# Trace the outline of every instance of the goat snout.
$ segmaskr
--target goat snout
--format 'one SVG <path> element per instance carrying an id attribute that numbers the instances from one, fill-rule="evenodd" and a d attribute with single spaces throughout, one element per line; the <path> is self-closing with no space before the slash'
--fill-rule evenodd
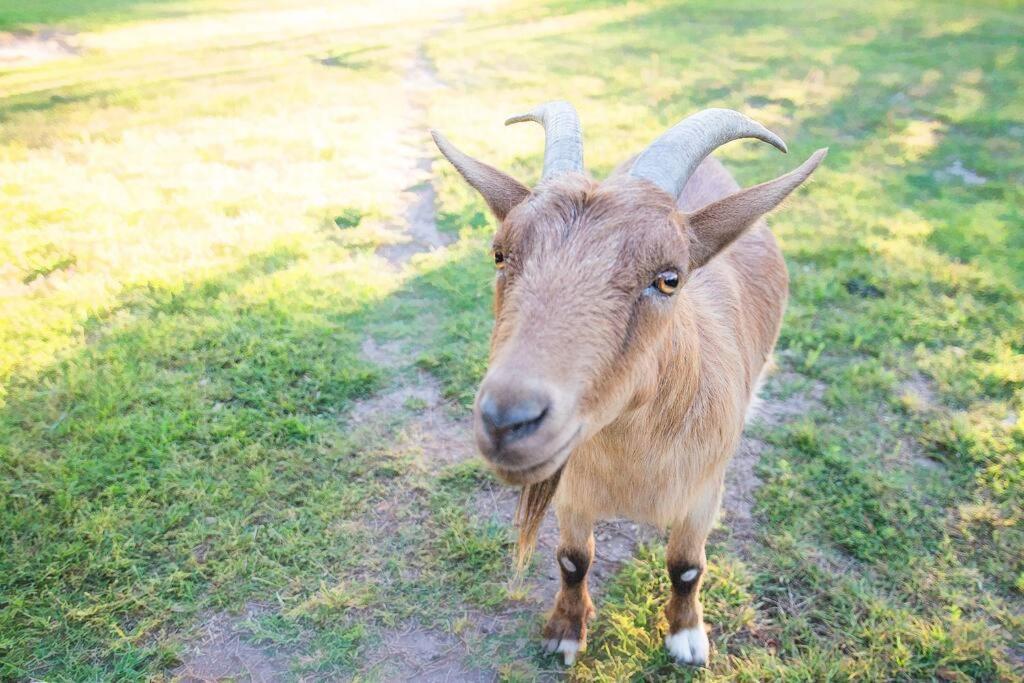
<path id="1" fill-rule="evenodd" d="M 474 414 L 474 430 L 479 450 L 492 465 L 499 476 L 511 483 L 525 483 L 546 478 L 564 462 L 579 435 L 580 427 L 575 417 L 574 401 L 550 383 L 524 376 L 520 371 L 506 367 L 493 371 L 485 379 L 478 394 Z"/>
<path id="2" fill-rule="evenodd" d="M 480 420 L 492 447 L 499 451 L 514 442 L 534 434 L 549 413 L 550 399 L 545 393 L 535 390 L 520 395 L 513 394 L 497 395 L 491 392 L 483 394 L 480 401 Z"/>

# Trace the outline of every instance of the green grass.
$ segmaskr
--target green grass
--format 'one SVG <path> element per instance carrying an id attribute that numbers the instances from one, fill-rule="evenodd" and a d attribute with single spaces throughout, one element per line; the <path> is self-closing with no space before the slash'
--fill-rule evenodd
<path id="1" fill-rule="evenodd" d="M 187 18 L 198 13 L 239 10 L 257 5 L 240 0 L 44 0 L 0 0 L 0 30 L 10 30 L 23 31 L 37 29 L 57 29 L 70 32 L 108 28 L 144 20 L 174 18 Z M 284 3 L 263 2 L 263 6 L 284 6 Z"/>
<path id="2" fill-rule="evenodd" d="M 763 443 L 753 541 L 739 544 L 725 522 L 712 538 L 705 603 L 715 648 L 710 669 L 681 675 L 694 680 L 1021 680 L 1024 657 L 1024 292 L 1024 70 L 1018 45 L 1024 22 L 1014 3 L 842 3 L 809 11 L 804 3 L 528 3 L 466 12 L 461 23 L 437 23 L 438 9 L 396 14 L 358 6 L 269 2 L 109 2 L 0 3 L 0 28 L 53 25 L 84 31 L 82 56 L 0 71 L 0 553 L 0 678 L 61 680 L 166 679 L 208 615 L 260 608 L 243 626 L 252 642 L 279 652 L 295 675 L 388 677 L 377 663 L 381 640 L 410 622 L 458 637 L 472 666 L 492 667 L 508 680 L 529 680 L 562 671 L 534 648 L 542 615 L 511 584 L 511 530 L 479 510 L 480 491 L 498 486 L 477 461 L 441 467 L 425 463 L 417 419 L 427 406 L 417 397 L 367 422 L 352 418 L 352 405 L 428 374 L 439 382 L 453 414 L 464 414 L 486 363 L 490 313 L 489 217 L 482 202 L 439 160 L 432 167 L 440 227 L 459 241 L 395 271 L 374 250 L 393 241 L 411 166 L 430 150 L 423 124 L 438 127 L 461 147 L 531 182 L 539 177 L 542 142 L 535 127 L 501 128 L 504 117 L 546 99 L 569 96 L 579 108 L 587 135 L 587 165 L 599 177 L 685 113 L 707 106 L 739 107 L 780 132 L 791 146 L 789 158 L 750 143 L 728 146 L 720 155 L 745 185 L 778 175 L 821 145 L 832 149 L 822 170 L 771 222 L 788 259 L 793 285 L 769 401 L 818 392 L 800 415 L 748 430 Z M 589 650 L 568 676 L 582 680 L 672 679 L 680 675 L 662 653 L 663 549 L 653 543 L 622 568 L 599 597 Z M 446 88 L 410 93 L 401 78 L 420 44 Z M 363 351 L 367 337 L 394 350 L 394 362 L 377 362 Z M 971 185 L 957 172 L 961 166 L 986 180 Z"/>

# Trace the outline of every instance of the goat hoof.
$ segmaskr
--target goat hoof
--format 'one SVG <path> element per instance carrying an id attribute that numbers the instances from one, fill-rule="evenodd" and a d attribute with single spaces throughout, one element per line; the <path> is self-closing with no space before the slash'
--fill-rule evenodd
<path id="1" fill-rule="evenodd" d="M 666 636 L 665 642 L 666 648 L 671 656 L 679 663 L 697 666 L 706 665 L 708 660 L 710 645 L 708 637 L 703 625 L 681 630 L 673 634 Z"/>
<path id="2" fill-rule="evenodd" d="M 563 655 L 565 665 L 569 666 L 575 663 L 577 654 L 581 651 L 586 649 L 586 624 L 565 618 L 552 617 L 544 628 L 543 635 L 543 648 L 547 654 L 559 653 Z"/>
<path id="3" fill-rule="evenodd" d="M 551 654 L 554 653 L 563 653 L 564 663 L 567 667 L 575 663 L 576 657 L 581 648 L 579 640 L 571 639 L 558 640 L 554 639 L 545 639 L 543 642 L 545 653 Z"/>

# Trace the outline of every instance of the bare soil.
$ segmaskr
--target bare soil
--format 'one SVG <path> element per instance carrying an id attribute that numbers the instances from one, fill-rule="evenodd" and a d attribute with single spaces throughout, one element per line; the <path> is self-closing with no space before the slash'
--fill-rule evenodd
<path id="1" fill-rule="evenodd" d="M 756 466 L 766 446 L 765 442 L 746 434 L 727 469 L 720 517 L 727 525 L 730 547 L 742 557 L 747 555 L 749 544 L 755 541 L 757 524 L 753 510 L 756 492 L 762 483 L 756 473 Z M 747 424 L 762 424 L 774 427 L 808 412 L 820 406 L 826 387 L 822 382 L 814 382 L 804 391 L 795 393 L 786 398 L 769 400 L 757 397 L 751 407 Z M 797 377 L 792 373 L 780 373 L 773 381 L 786 382 Z"/>
<path id="2" fill-rule="evenodd" d="M 227 680 L 257 683 L 269 683 L 287 678 L 289 658 L 270 649 L 257 646 L 250 641 L 241 625 L 250 615 L 233 616 L 221 612 L 210 617 L 200 629 L 200 636 L 188 646 L 181 663 L 171 674 L 173 679 L 187 683 L 202 683 Z"/>
<path id="3" fill-rule="evenodd" d="M 81 50 L 77 45 L 73 34 L 49 29 L 37 32 L 0 32 L 0 67 L 31 65 L 78 55 Z"/>
<path id="4" fill-rule="evenodd" d="M 456 636 L 433 629 L 426 629 L 414 624 L 404 629 L 394 629 L 385 633 L 382 657 L 375 669 L 381 673 L 383 680 L 404 681 L 422 681 L 426 683 L 439 683 L 456 682 L 471 683 L 492 681 L 496 678 L 493 672 L 469 668 L 463 662 L 466 650 L 466 644 Z"/>
<path id="5" fill-rule="evenodd" d="M 376 395 L 358 402 L 353 407 L 349 418 L 352 425 L 387 428 L 394 422 L 394 416 L 412 414 L 389 439 L 418 454 L 422 465 L 429 470 L 436 470 L 446 465 L 475 456 L 471 425 L 467 417 L 456 410 L 455 406 L 442 397 L 440 383 L 427 372 L 417 371 L 412 382 L 402 382 Z"/>
<path id="6" fill-rule="evenodd" d="M 453 242 L 455 237 L 438 231 L 435 206 L 436 194 L 431 181 L 433 156 L 425 153 L 418 158 L 410 169 L 405 196 L 405 226 L 395 226 L 407 238 L 398 243 L 383 247 L 378 251 L 394 266 L 402 266 L 415 254 L 444 247 Z M 405 72 L 402 83 L 403 91 L 407 94 L 409 109 L 412 115 L 407 136 L 414 140 L 422 139 L 428 127 L 426 108 L 423 102 L 423 93 L 448 87 L 438 79 L 435 68 L 427 56 L 424 48 L 421 44 Z"/>

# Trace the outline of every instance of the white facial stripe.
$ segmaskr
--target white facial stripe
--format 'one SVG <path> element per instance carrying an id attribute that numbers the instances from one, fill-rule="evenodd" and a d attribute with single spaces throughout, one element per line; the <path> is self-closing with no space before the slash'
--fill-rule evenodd
<path id="1" fill-rule="evenodd" d="M 561 564 L 567 572 L 575 573 L 577 569 L 574 563 L 564 556 L 559 559 Z"/>
<path id="2" fill-rule="evenodd" d="M 696 568 L 692 568 L 682 573 L 680 576 L 681 581 L 685 582 L 689 582 L 694 580 L 697 576 L 700 571 Z"/>

